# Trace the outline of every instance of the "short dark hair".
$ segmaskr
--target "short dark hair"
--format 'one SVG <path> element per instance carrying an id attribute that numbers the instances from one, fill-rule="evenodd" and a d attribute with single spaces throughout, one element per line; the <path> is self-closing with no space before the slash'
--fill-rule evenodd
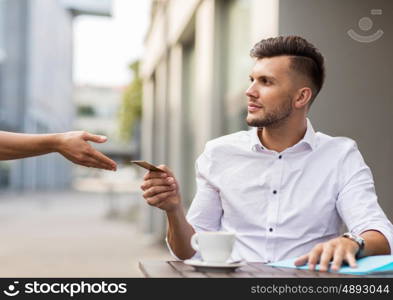
<path id="1" fill-rule="evenodd" d="M 299 72 L 309 78 L 313 86 L 313 94 L 310 102 L 310 106 L 323 86 L 325 75 L 324 58 L 317 48 L 305 39 L 299 36 L 279 36 L 272 38 L 264 39 L 254 45 L 250 52 L 251 57 L 259 59 L 268 57 L 283 56 L 285 55 L 290 56 L 291 62 L 291 68 Z"/>

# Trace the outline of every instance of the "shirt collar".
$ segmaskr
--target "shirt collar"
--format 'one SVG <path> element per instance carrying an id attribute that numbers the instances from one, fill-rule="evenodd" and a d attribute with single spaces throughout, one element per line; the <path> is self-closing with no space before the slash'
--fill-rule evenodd
<path id="1" fill-rule="evenodd" d="M 310 120 L 306 117 L 307 123 L 307 127 L 306 132 L 303 138 L 295 145 L 290 148 L 293 148 L 299 146 L 297 145 L 305 144 L 309 145 L 312 150 L 314 150 L 315 149 L 316 135 Z M 268 150 L 262 144 L 259 139 L 258 134 L 258 127 L 253 127 L 251 130 L 251 141 L 250 146 L 252 151 L 264 150 Z"/>
<path id="2" fill-rule="evenodd" d="M 307 118 L 306 117 L 307 123 L 307 129 L 304 137 L 303 138 L 300 142 L 303 142 L 308 144 L 311 148 L 313 150 L 315 149 L 316 139 L 316 134 L 310 120 Z"/>

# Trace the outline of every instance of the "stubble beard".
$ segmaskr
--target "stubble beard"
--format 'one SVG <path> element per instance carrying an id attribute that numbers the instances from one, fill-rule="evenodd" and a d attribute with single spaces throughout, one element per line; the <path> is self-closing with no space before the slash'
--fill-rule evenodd
<path id="1" fill-rule="evenodd" d="M 253 118 L 249 120 L 248 116 L 246 120 L 248 126 L 262 128 L 262 127 L 273 128 L 280 126 L 292 113 L 293 108 L 292 107 L 291 99 L 289 97 L 282 105 L 273 111 L 267 112 L 266 112 L 264 116 Z"/>

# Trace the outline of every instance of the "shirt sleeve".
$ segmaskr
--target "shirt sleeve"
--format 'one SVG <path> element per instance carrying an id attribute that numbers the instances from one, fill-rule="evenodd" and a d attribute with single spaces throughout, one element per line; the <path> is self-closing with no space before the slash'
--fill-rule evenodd
<path id="1" fill-rule="evenodd" d="M 386 216 L 378 203 L 372 175 L 370 168 L 365 163 L 362 156 L 359 151 L 354 141 L 352 146 L 346 153 L 341 165 L 340 183 L 341 185 L 336 204 L 339 214 L 351 232 L 358 235 L 368 230 L 374 230 L 378 231 L 385 236 L 389 243 L 391 254 L 393 250 L 393 226 Z"/>
<path id="2" fill-rule="evenodd" d="M 194 228 L 195 232 L 204 231 L 219 231 L 221 226 L 221 218 L 223 212 L 219 190 L 213 182 L 213 177 L 211 173 L 212 165 L 212 161 L 211 156 L 206 149 L 197 160 L 195 165 L 196 173 L 196 188 L 197 186 L 196 194 L 187 213 L 187 220 Z"/>
<path id="3" fill-rule="evenodd" d="M 205 150 L 198 158 L 195 165 L 196 175 L 196 193 L 187 214 L 186 218 L 190 225 L 194 228 L 195 232 L 208 231 L 219 231 L 221 226 L 222 206 L 218 188 L 213 184 L 211 172 L 212 160 L 206 148 Z M 178 259 L 170 247 L 169 243 L 166 240 L 170 253 L 177 259 Z M 199 259 L 201 254 L 197 252 L 191 259 Z"/>

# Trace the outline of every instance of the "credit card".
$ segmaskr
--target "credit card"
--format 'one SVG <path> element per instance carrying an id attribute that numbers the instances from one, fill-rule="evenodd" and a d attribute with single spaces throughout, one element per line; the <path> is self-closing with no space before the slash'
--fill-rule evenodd
<path id="1" fill-rule="evenodd" d="M 164 170 L 160 169 L 152 164 L 149 163 L 145 161 L 141 160 L 133 160 L 132 163 L 137 164 L 137 165 L 150 171 L 166 172 Z"/>

